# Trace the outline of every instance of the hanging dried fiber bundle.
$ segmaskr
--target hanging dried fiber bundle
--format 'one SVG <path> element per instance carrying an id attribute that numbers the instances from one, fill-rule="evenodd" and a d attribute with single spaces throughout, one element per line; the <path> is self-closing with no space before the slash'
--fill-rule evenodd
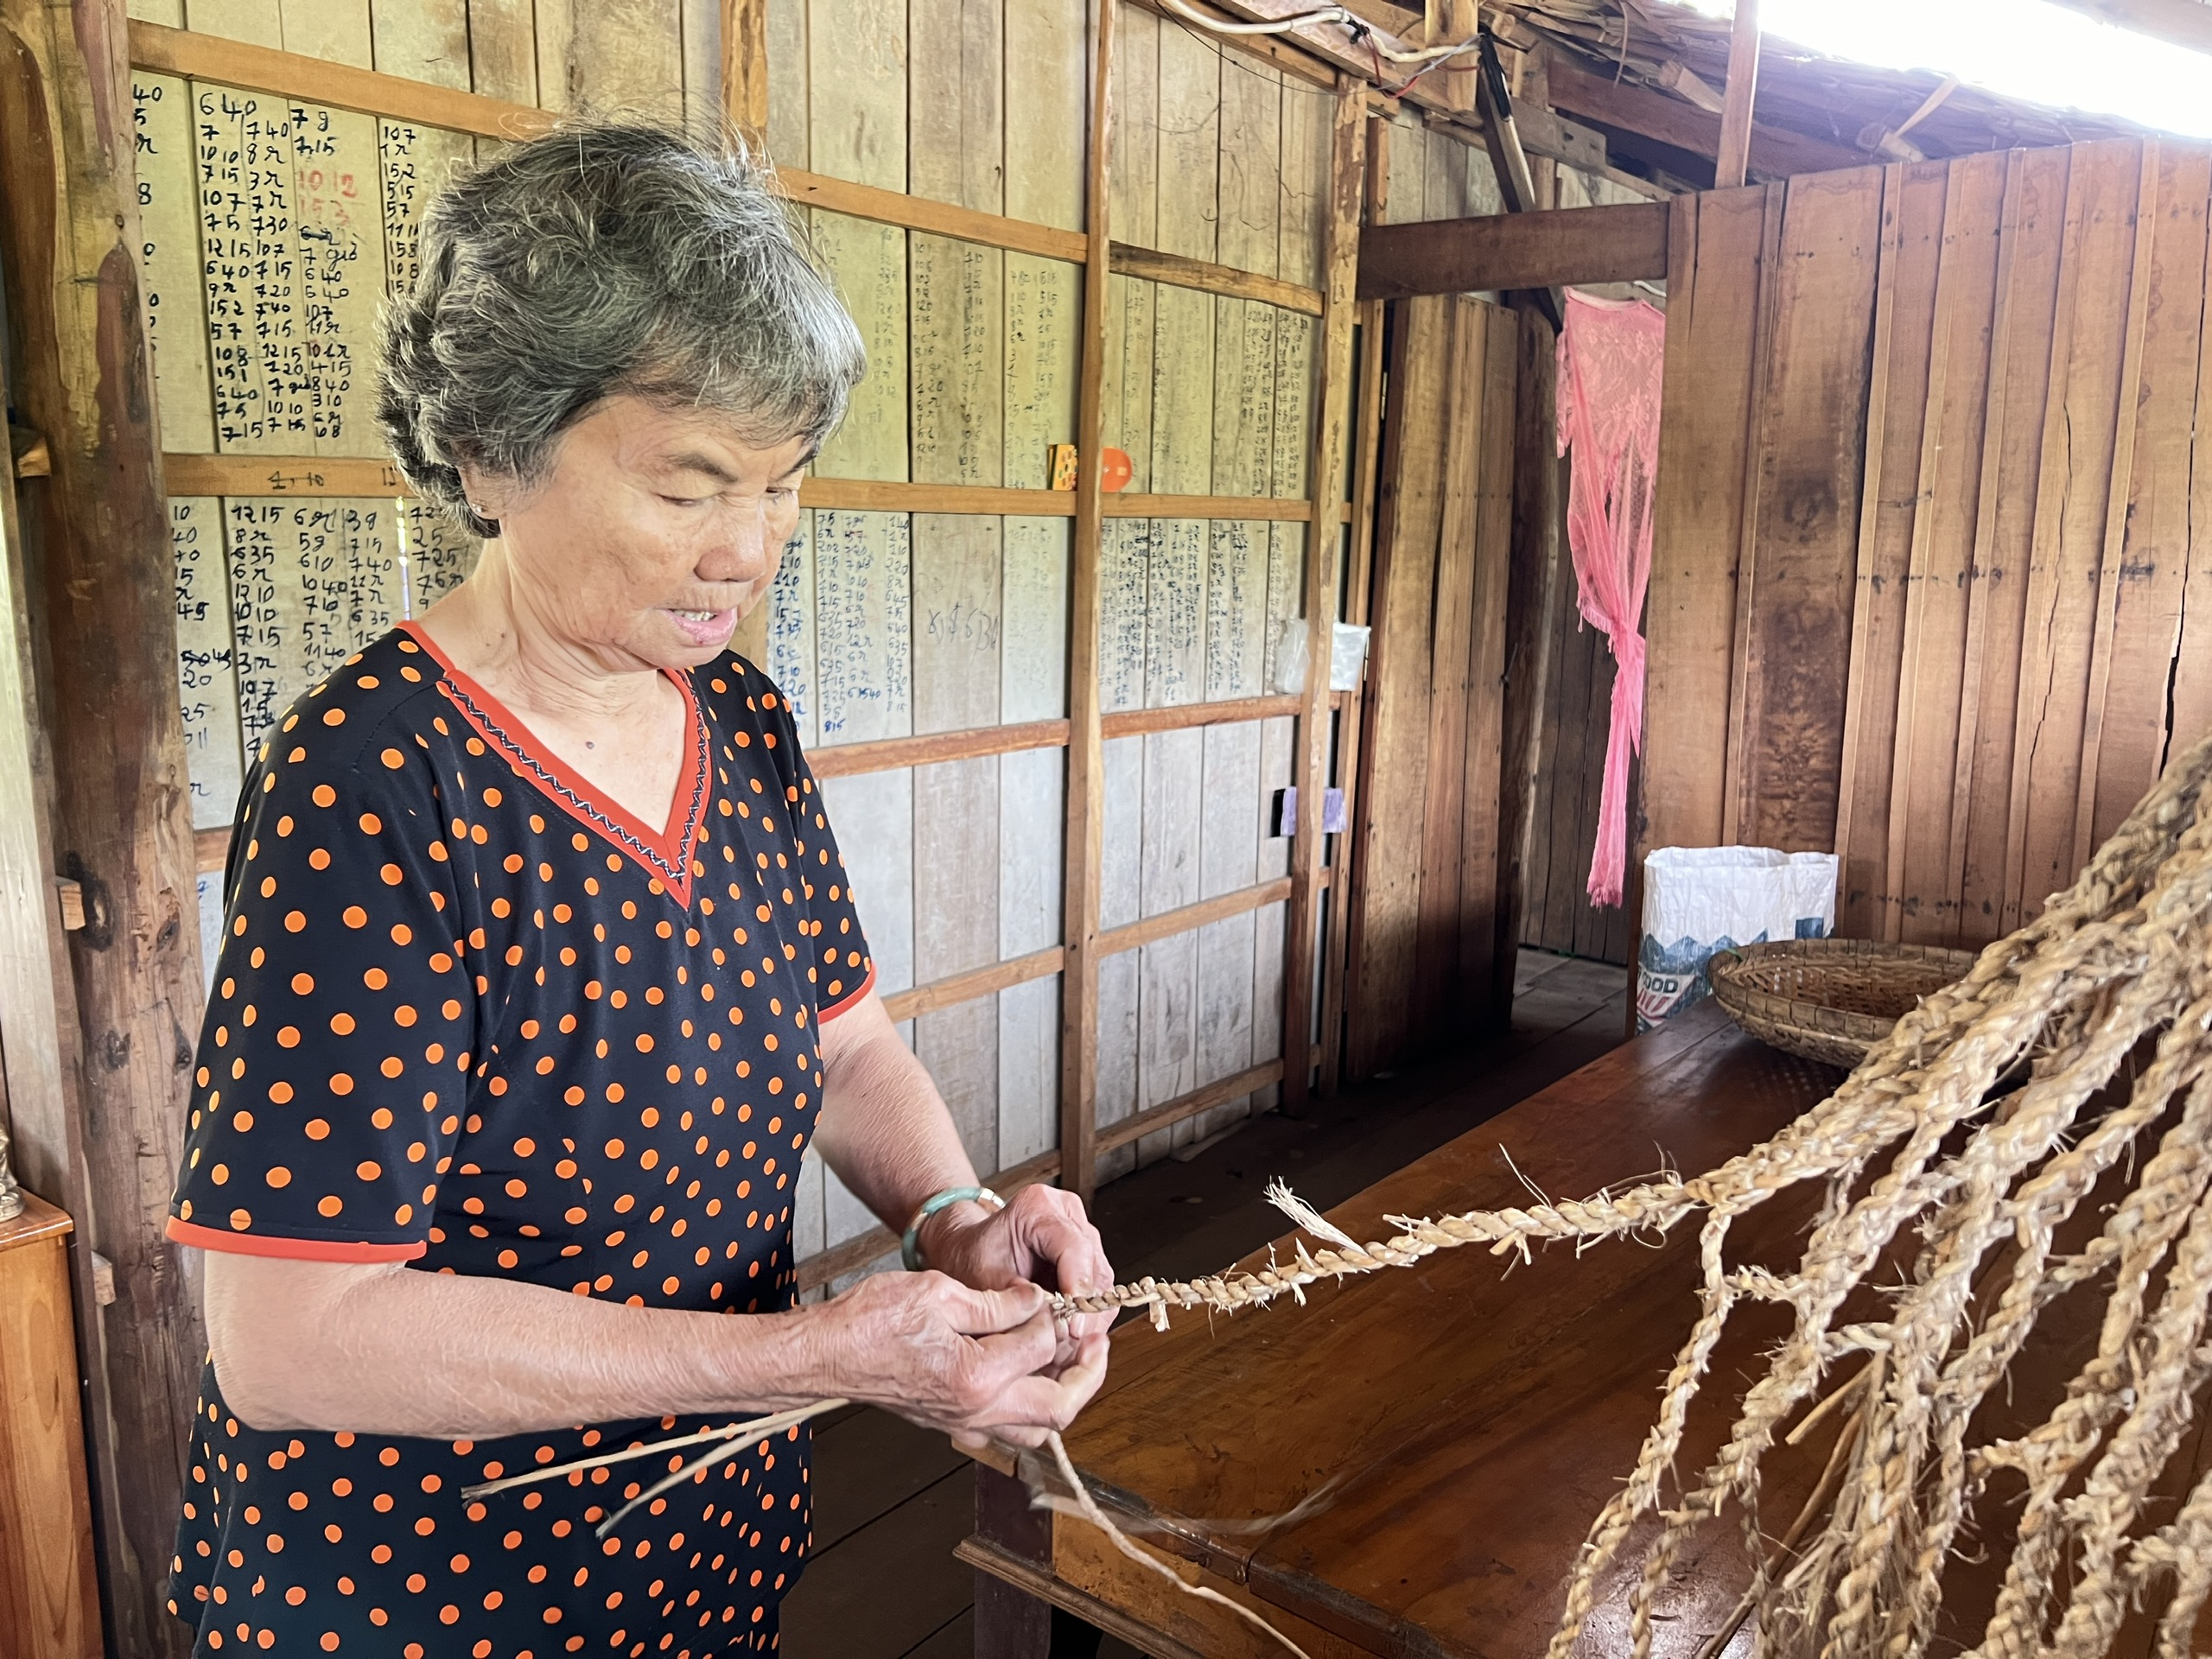
<path id="1" fill-rule="evenodd" d="M 1636 1522 L 1654 1523 L 1632 1602 L 1634 1653 L 1649 1653 L 1656 1602 L 1694 1537 L 1732 1507 L 1743 1517 L 1756 1573 L 1744 1611 L 1757 1619 L 1759 1651 L 1840 1659 L 1924 1653 L 1975 1502 L 1993 1476 L 2006 1471 L 2007 1535 L 1974 1541 L 2010 1557 L 1975 1655 L 2104 1655 L 2131 1604 L 2158 1612 L 2157 1653 L 2181 1659 L 2212 1583 L 2212 1474 L 2155 1525 L 2152 1490 L 2184 1446 L 2212 1357 L 2212 739 L 2177 760 L 2081 876 L 2037 920 L 1986 950 L 1965 979 L 1925 1000 L 1831 1096 L 1764 1144 L 1700 1177 L 1653 1182 L 1586 1200 L 1414 1221 L 1387 1243 L 1358 1244 L 1284 1193 L 1278 1201 L 1325 1245 L 1262 1273 L 1123 1287 L 1072 1306 L 1234 1310 L 1470 1243 L 1526 1253 L 1535 1242 L 1662 1231 L 1698 1214 L 1702 1303 L 1632 1472 L 1592 1528 L 1548 1659 L 1567 1659 Z M 1701 1471 L 1675 1470 L 1688 1418 L 1732 1313 L 1761 1302 L 1787 1308 L 1793 1325 L 1745 1395 L 1722 1449 Z M 2042 1316 L 2069 1292 L 2098 1329 L 2094 1352 L 2042 1423 L 2009 1438 L 1978 1433 L 1977 1408 L 2003 1393 Z M 1763 1458 L 1808 1408 L 1842 1421 L 1829 1471 L 1775 1560 L 1758 1529 Z M 1738 1218 L 1805 1182 L 1824 1195 L 1795 1268 L 1733 1267 L 1724 1252 Z M 2078 1249 L 2062 1249 L 2060 1231 L 2108 1174 L 2101 1198 L 2120 1194 Z M 1879 1311 L 1845 1322 L 1854 1292 Z"/>

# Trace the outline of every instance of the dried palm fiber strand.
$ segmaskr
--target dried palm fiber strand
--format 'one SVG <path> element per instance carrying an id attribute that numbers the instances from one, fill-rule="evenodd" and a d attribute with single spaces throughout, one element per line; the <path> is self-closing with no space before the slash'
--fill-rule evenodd
<path id="1" fill-rule="evenodd" d="M 1389 1217 L 1398 1236 L 1361 1245 L 1278 1186 L 1270 1196 L 1323 1245 L 1265 1269 L 1056 1298 L 1063 1313 L 1145 1308 L 1163 1326 L 1172 1308 L 1241 1309 L 1474 1243 L 1528 1256 L 1535 1242 L 1662 1232 L 1700 1211 L 1700 1312 L 1662 1389 L 1658 1416 L 1623 1488 L 1592 1524 L 1548 1659 L 1567 1659 L 1633 1525 L 1649 1516 L 1660 1522 L 1630 1599 L 1633 1654 L 1649 1655 L 1655 1603 L 1692 1535 L 1735 1501 L 1755 1568 L 1749 1600 L 1761 1653 L 1907 1659 L 1931 1643 L 1945 1568 L 1970 1506 L 1993 1471 L 2017 1470 L 2027 1484 L 2004 1580 L 1975 1657 L 2034 1654 L 2083 1659 L 2105 1653 L 2132 1599 L 2168 1591 L 2154 1651 L 2180 1659 L 2212 1586 L 2212 1472 L 2198 1481 L 2171 1522 L 2139 1536 L 2145 1497 L 2180 1444 L 2212 1369 L 2212 738 L 2180 757 L 2084 871 L 2034 922 L 1984 950 L 1966 976 L 1910 1012 L 1834 1094 L 1767 1141 L 1700 1177 L 1662 1179 L 1586 1199 L 1422 1219 Z M 1861 1352 L 1871 1359 L 1844 1435 L 1850 1447 L 1830 1511 L 1785 1565 L 1769 1561 L 1758 1523 L 1761 1459 L 1789 1416 L 1818 1397 L 1832 1366 Z M 2046 1422 L 2016 1438 L 1969 1445 L 1973 1419 L 2057 1296 L 2093 1283 L 2106 1286 L 2097 1347 Z M 1745 1301 L 1787 1305 L 1795 1327 L 1748 1391 L 1722 1450 L 1669 1510 L 1660 1507 L 1694 1400 L 1732 1311 Z M 1796 1272 L 1729 1267 L 1723 1250 L 1734 1218 L 1802 1182 L 1825 1182 L 1826 1194 Z M 2178 1099 L 2182 1109 L 2085 1249 L 2056 1255 L 2055 1231 Z M 1885 1320 L 1837 1325 L 1838 1311 L 1909 1228 L 1922 1242 Z M 1994 1306 L 1974 1325 L 1977 1270 L 1994 1248 L 2014 1250 Z M 2152 1050 L 2118 1105 L 2098 1117 L 2083 1111 L 2144 1044 Z M 2024 1062 L 2025 1084 L 1992 1095 Z"/>
<path id="2" fill-rule="evenodd" d="M 2017 1469 L 2028 1484 L 2010 1561 L 1977 1655 L 2104 1653 L 2132 1598 L 2172 1580 L 2157 1651 L 2181 1656 L 2212 1583 L 2212 1474 L 2166 1526 L 2137 1537 L 2146 1495 L 2179 1446 L 2212 1365 L 2206 1322 L 2212 1271 L 2212 740 L 2179 758 L 2075 882 L 2033 923 L 1984 950 L 1966 978 L 1923 1001 L 1834 1094 L 1770 1141 L 1707 1173 L 1560 1204 L 1409 1221 L 1389 1243 L 1359 1245 L 1313 1217 L 1300 1224 L 1330 1243 L 1279 1268 L 1068 1299 L 1071 1307 L 1239 1308 L 1471 1243 L 1527 1253 L 1533 1242 L 1665 1230 L 1700 1210 L 1701 1310 L 1662 1391 L 1658 1417 L 1623 1489 L 1592 1525 L 1549 1654 L 1566 1659 L 1632 1525 L 1649 1515 L 1660 1522 L 1630 1599 L 1633 1651 L 1649 1653 L 1654 1604 L 1690 1538 L 1733 1499 L 1751 1541 L 1761 1652 L 1916 1656 L 1932 1640 L 1945 1567 L 1969 1506 L 1993 1471 Z M 1881 1359 L 1833 1512 L 1777 1578 L 1758 1535 L 1761 1457 L 1838 1361 L 1863 1351 Z M 1970 1446 L 1971 1421 L 2056 1296 L 2093 1282 L 2105 1287 L 2097 1349 L 2046 1422 L 2018 1438 Z M 1732 1310 L 1746 1300 L 1788 1305 L 1796 1326 L 1746 1394 L 1724 1448 L 1669 1510 L 1661 1503 L 1692 1402 Z M 1722 1251 L 1734 1218 L 1806 1180 L 1828 1188 L 1796 1272 L 1730 1268 Z M 2054 1230 L 2177 1100 L 2182 1109 L 2087 1249 L 2055 1255 Z M 1912 1272 L 1881 1322 L 1837 1326 L 1837 1311 L 1908 1227 L 1921 1239 Z M 1993 1249 L 2015 1251 L 1993 1308 L 1974 1327 L 1975 1274 Z M 2083 1109 L 2146 1042 L 2151 1052 L 2116 1107 L 2097 1117 Z M 2027 1081 L 1993 1101 L 1992 1084 L 2023 1060 Z"/>

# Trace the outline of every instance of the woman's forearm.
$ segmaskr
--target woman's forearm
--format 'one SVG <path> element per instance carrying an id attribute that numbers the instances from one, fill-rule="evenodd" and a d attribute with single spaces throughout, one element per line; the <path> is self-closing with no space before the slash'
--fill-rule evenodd
<path id="1" fill-rule="evenodd" d="M 207 1262 L 207 1310 L 217 1376 L 232 1408 L 253 1427 L 483 1439 L 575 1424 L 664 1414 L 783 1408 L 836 1392 L 835 1370 L 814 1309 L 750 1317 L 632 1307 L 515 1281 L 412 1271 L 397 1266 L 336 1264 L 212 1253 Z"/>
<path id="2" fill-rule="evenodd" d="M 823 1039 L 826 1083 L 816 1147 L 848 1188 L 892 1230 L 904 1229 L 916 1207 L 939 1191 L 976 1183 L 977 1175 L 951 1117 L 926 1069 L 899 1039 L 879 999 L 874 994 L 825 1027 Z"/>

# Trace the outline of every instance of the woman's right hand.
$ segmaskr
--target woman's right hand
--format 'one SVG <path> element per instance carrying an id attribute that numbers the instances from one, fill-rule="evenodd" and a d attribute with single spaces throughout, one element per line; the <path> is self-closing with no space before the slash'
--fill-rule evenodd
<path id="1" fill-rule="evenodd" d="M 1040 1445 L 1046 1432 L 1065 1429 L 1104 1379 L 1109 1340 L 1103 1332 L 1084 1338 L 1072 1363 L 1053 1372 L 1058 1341 L 1049 1294 L 1027 1282 L 1002 1290 L 975 1290 L 939 1272 L 871 1274 L 815 1313 L 826 1393 L 878 1404 L 914 1421 L 970 1443 L 984 1434 L 1020 1446 Z"/>

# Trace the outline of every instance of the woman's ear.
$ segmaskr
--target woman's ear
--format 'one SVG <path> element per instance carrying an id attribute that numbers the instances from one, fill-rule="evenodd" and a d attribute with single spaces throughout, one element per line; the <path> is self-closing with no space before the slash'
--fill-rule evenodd
<path id="1" fill-rule="evenodd" d="M 467 463 L 461 463 L 457 467 L 469 509 L 477 518 L 492 523 L 499 520 L 511 503 L 512 493 L 512 481 L 501 476 L 483 472 Z"/>

